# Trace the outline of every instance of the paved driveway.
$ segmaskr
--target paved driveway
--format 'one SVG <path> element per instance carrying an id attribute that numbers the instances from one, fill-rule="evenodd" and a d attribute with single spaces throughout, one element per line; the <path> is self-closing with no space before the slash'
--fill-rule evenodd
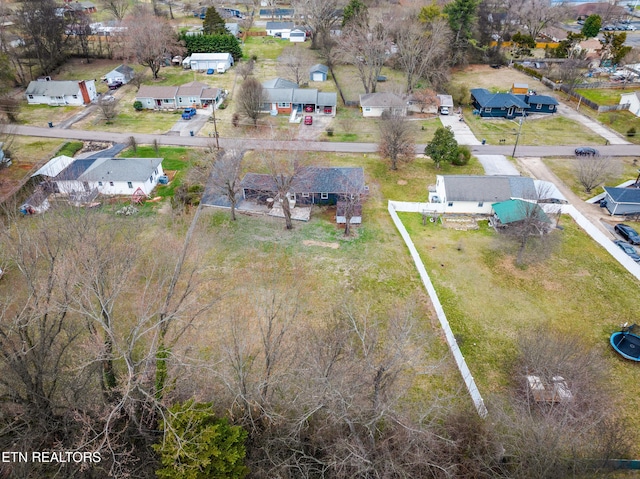
<path id="1" fill-rule="evenodd" d="M 477 154 L 476 156 L 482 165 L 485 171 L 485 175 L 511 175 L 520 176 L 520 173 L 516 167 L 503 155 L 489 155 Z"/>
<path id="2" fill-rule="evenodd" d="M 480 145 L 481 143 L 475 136 L 465 122 L 460 120 L 458 115 L 451 114 L 453 115 L 440 115 L 439 118 L 444 127 L 450 126 L 458 143 L 462 145 Z"/>
<path id="3" fill-rule="evenodd" d="M 304 125 L 304 117 L 309 114 L 302 114 L 302 120 L 300 123 L 297 138 L 299 140 L 316 140 L 325 132 L 327 127 L 330 125 L 333 118 L 329 116 L 321 115 L 312 115 L 313 119 L 312 125 Z"/>

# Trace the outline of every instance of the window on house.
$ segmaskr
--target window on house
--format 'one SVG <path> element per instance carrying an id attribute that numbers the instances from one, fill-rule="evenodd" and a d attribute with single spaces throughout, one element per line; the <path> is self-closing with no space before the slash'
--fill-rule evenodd
<path id="1" fill-rule="evenodd" d="M 453 206 L 453 202 L 448 202 L 448 206 L 451 207 Z"/>
<path id="2" fill-rule="evenodd" d="M 286 102 L 278 102 L 277 105 L 278 107 L 283 108 L 288 108 L 290 105 L 290 103 Z"/>
<path id="3" fill-rule="evenodd" d="M 112 181 L 110 181 L 109 184 L 112 188 L 114 186 L 114 182 Z"/>
<path id="4" fill-rule="evenodd" d="M 149 181 L 151 184 L 153 181 L 153 176 L 154 175 L 150 176 Z"/>
<path id="5" fill-rule="evenodd" d="M 491 111 L 491 108 L 485 108 L 484 111 L 488 113 L 492 112 Z"/>
<path id="6" fill-rule="evenodd" d="M 154 171 L 154 174 L 157 174 L 158 172 L 157 167 Z"/>
<path id="7" fill-rule="evenodd" d="M 98 184 L 98 186 L 101 186 L 99 187 L 103 186 L 103 182 L 101 181 L 99 181 Z"/>
<path id="8" fill-rule="evenodd" d="M 182 97 L 178 97 L 178 100 L 181 104 L 182 102 Z"/>
<path id="9" fill-rule="evenodd" d="M 79 97 L 76 95 L 72 95 L 73 100 L 74 99 L 77 99 Z"/>
<path id="10" fill-rule="evenodd" d="M 371 110 L 371 108 L 369 107 L 365 107 L 363 110 L 363 111 L 368 112 L 372 111 Z"/>
<path id="11" fill-rule="evenodd" d="M 34 96 L 32 95 L 28 95 L 29 100 L 30 99 L 34 99 Z"/>
<path id="12" fill-rule="evenodd" d="M 127 182 L 128 188 L 132 189 L 133 187 L 133 186 L 132 182 Z"/>
<path id="13" fill-rule="evenodd" d="M 163 102 L 166 103 L 170 103 L 173 101 L 170 99 L 164 99 Z"/>
<path id="14" fill-rule="evenodd" d="M 328 199 L 329 195 L 328 193 L 321 193 L 321 199 L 325 200 Z"/>
<path id="15" fill-rule="evenodd" d="M 302 193 L 302 197 L 307 198 L 309 197 L 309 193 Z"/>
<path id="16" fill-rule="evenodd" d="M 483 207 L 483 202 L 481 201 L 479 202 L 478 203 L 478 207 Z"/>
<path id="17" fill-rule="evenodd" d="M 536 107 L 537 111 L 538 110 L 542 109 L 542 104 L 537 104 Z"/>

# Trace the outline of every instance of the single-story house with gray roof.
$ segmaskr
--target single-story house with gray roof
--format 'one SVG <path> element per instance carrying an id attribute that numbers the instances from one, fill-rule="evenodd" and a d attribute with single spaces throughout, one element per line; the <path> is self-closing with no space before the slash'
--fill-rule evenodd
<path id="1" fill-rule="evenodd" d="M 488 215 L 492 214 L 493 204 L 513 199 L 542 203 L 549 202 L 565 203 L 566 199 L 549 183 L 520 176 L 444 175 L 437 175 L 435 186 L 429 189 L 429 203 L 441 204 L 439 210 L 444 213 L 453 214 L 475 214 Z"/>
<path id="2" fill-rule="evenodd" d="M 97 158 L 75 159 L 71 162 L 62 160 L 58 157 L 51 160 L 51 167 L 47 164 L 37 172 L 41 175 L 46 177 L 54 192 L 65 195 L 94 192 L 107 195 L 130 195 L 139 190 L 148 196 L 158 183 L 159 176 L 163 175 L 162 158 Z"/>
<path id="3" fill-rule="evenodd" d="M 270 80 L 268 80 L 262 83 L 263 88 L 267 89 L 286 88 L 290 89 L 299 87 L 298 84 L 293 81 L 278 77 L 277 77 Z"/>
<path id="4" fill-rule="evenodd" d="M 337 104 L 337 94 L 334 92 L 320 92 L 316 89 L 302 89 L 297 88 L 264 88 L 266 100 L 263 110 L 277 113 L 290 114 L 295 110 L 301 113 L 320 113 L 327 115 L 335 116 Z"/>
<path id="5" fill-rule="evenodd" d="M 388 92 L 381 92 L 377 93 L 360 94 L 360 106 L 362 111 L 363 117 L 380 117 L 385 112 L 394 112 L 403 116 L 407 114 L 408 103 L 405 99 L 394 93 Z"/>
<path id="6" fill-rule="evenodd" d="M 470 91 L 472 103 L 475 110 L 481 117 L 498 118 L 513 118 L 535 113 L 556 113 L 558 102 L 555 98 L 544 95 L 532 95 L 528 94 L 524 95 L 508 93 L 492 93 L 483 88 L 477 88 Z"/>
<path id="7" fill-rule="evenodd" d="M 631 187 L 627 188 L 613 187 L 604 187 L 605 192 L 605 196 L 603 199 L 603 203 L 611 215 L 625 215 L 640 214 L 640 188 Z"/>
<path id="8" fill-rule="evenodd" d="M 362 167 L 304 167 L 297 175 L 288 194 L 289 200 L 298 205 L 335 205 L 341 197 L 346 194 L 352 195 L 365 193 L 364 173 Z M 273 178 L 267 174 L 247 173 L 240 183 L 243 199 L 263 201 L 268 197 L 273 198 L 278 192 Z"/>
<path id="9" fill-rule="evenodd" d="M 289 38 L 289 34 L 295 27 L 294 22 L 270 21 L 266 21 L 266 31 L 268 36 L 277 36 L 283 38 Z"/>
<path id="10" fill-rule="evenodd" d="M 207 107 L 217 102 L 220 97 L 220 90 L 200 82 L 195 81 L 179 86 L 149 86 L 145 85 L 141 87 L 136 96 L 136 101 L 140 101 L 144 109 L 173 109 L 187 107 Z"/>
<path id="11" fill-rule="evenodd" d="M 134 78 L 135 72 L 132 68 L 124 64 L 117 67 L 108 73 L 104 77 L 109 85 L 116 84 L 116 83 L 127 84 L 130 80 Z"/>
<path id="12" fill-rule="evenodd" d="M 327 80 L 329 70 L 326 65 L 318 64 L 314 64 L 309 70 L 310 78 L 309 76 L 310 81 L 317 81 L 321 82 Z"/>
<path id="13" fill-rule="evenodd" d="M 25 93 L 29 104 L 45 104 L 53 106 L 80 106 L 89 104 L 96 98 L 97 94 L 94 80 L 70 81 L 41 81 L 39 80 L 30 82 Z"/>

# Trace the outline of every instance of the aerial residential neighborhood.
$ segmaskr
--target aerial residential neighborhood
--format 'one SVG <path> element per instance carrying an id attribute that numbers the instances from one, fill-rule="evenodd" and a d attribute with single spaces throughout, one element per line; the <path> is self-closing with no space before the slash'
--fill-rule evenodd
<path id="1" fill-rule="evenodd" d="M 229 2 L 7 0 L 0 5 L 0 431 L 0 478 L 406 478 L 624 478 L 638 475 L 640 387 L 640 30 L 640 6 L 621 1 L 489 0 L 240 0 Z"/>

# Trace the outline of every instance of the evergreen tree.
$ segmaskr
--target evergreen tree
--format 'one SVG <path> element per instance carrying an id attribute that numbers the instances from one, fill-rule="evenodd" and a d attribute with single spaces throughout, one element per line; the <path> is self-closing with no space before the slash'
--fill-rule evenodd
<path id="1" fill-rule="evenodd" d="M 587 39 L 596 37 L 600 31 L 602 24 L 602 20 L 600 16 L 596 14 L 592 14 L 585 21 L 581 31 L 582 35 Z"/>
<path id="2" fill-rule="evenodd" d="M 446 5 L 443 10 L 447 17 L 449 25 L 454 37 L 451 46 L 451 51 L 453 64 L 458 64 L 463 63 L 466 59 L 466 53 L 472 37 L 472 32 L 476 19 L 479 0 L 455 0 Z"/>
<path id="3" fill-rule="evenodd" d="M 203 31 L 205 35 L 218 34 L 227 34 L 229 33 L 225 26 L 225 22 L 215 7 L 209 7 L 206 11 L 205 18 L 203 22 Z"/>
<path id="4" fill-rule="evenodd" d="M 366 22 L 368 15 L 368 7 L 360 0 L 351 0 L 345 7 L 343 11 L 343 18 L 342 25 L 343 27 L 353 20 L 364 21 Z"/>
<path id="5" fill-rule="evenodd" d="M 229 425 L 226 419 L 215 418 L 211 403 L 196 403 L 190 400 L 182 404 L 175 405 L 168 411 L 167 420 L 161 423 L 161 427 L 166 433 L 163 443 L 154 445 L 154 450 L 160 454 L 162 467 L 155 472 L 160 479 L 243 479 L 248 473 L 248 468 L 243 464 L 246 453 L 245 444 L 247 433 L 242 427 Z"/>
<path id="6" fill-rule="evenodd" d="M 433 139 L 426 147 L 424 153 L 432 159 L 436 165 L 436 168 L 440 168 L 441 162 L 454 163 L 457 161 L 459 155 L 459 151 L 458 145 L 451 127 L 440 127 L 435 132 Z"/>

